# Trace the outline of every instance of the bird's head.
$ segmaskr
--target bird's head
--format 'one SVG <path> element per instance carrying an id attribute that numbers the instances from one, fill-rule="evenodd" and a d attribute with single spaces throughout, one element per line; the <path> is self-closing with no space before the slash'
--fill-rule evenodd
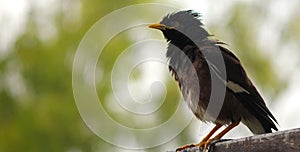
<path id="1" fill-rule="evenodd" d="M 200 14 L 195 12 L 191 10 L 186 10 L 188 11 L 181 11 L 173 13 L 167 15 L 162 19 L 160 23 L 152 24 L 149 25 L 150 28 L 152 28 L 160 30 L 163 32 L 165 38 L 171 43 L 182 49 L 182 47 L 189 43 L 193 43 L 201 41 L 209 36 L 210 36 L 206 30 L 202 27 L 203 25 L 200 19 L 199 20 Z"/>

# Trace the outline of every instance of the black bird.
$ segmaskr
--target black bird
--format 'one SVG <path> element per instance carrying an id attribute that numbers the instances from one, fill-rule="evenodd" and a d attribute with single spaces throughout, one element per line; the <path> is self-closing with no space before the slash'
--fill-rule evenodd
<path id="1" fill-rule="evenodd" d="M 220 139 L 229 131 L 241 122 L 245 124 L 250 129 L 252 133 L 257 134 L 269 133 L 273 130 L 278 130 L 275 124 L 277 121 L 267 107 L 263 99 L 247 75 L 238 58 L 230 51 L 224 47 L 224 43 L 212 39 L 210 34 L 203 28 L 203 24 L 199 18 L 201 15 L 191 10 L 181 11 L 169 14 L 164 17 L 160 23 L 152 24 L 148 27 L 160 30 L 163 34 L 168 43 L 166 55 L 169 61 L 169 69 L 174 78 L 178 83 L 183 96 L 189 107 L 198 119 L 205 122 L 211 122 L 216 125 L 205 138 L 197 144 L 191 144 L 180 147 L 175 151 L 180 151 L 186 148 L 197 146 L 201 147 L 205 150 L 212 141 Z M 222 125 L 227 127 L 214 137 L 210 138 Z"/>

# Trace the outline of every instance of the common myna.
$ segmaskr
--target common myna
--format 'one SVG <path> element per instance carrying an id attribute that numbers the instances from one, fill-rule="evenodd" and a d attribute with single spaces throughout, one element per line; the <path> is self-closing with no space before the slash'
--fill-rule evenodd
<path id="1" fill-rule="evenodd" d="M 224 47 L 225 43 L 212 39 L 210 34 L 203 28 L 203 24 L 199 18 L 200 14 L 188 9 L 187 11 L 181 11 L 169 14 L 164 17 L 160 23 L 152 24 L 148 27 L 160 30 L 163 34 L 168 43 L 166 55 L 169 65 L 169 69 L 172 75 L 179 85 L 182 94 L 189 107 L 198 119 L 205 122 L 211 122 L 216 125 L 204 139 L 197 144 L 190 144 L 177 148 L 176 151 L 180 151 L 186 148 L 198 146 L 205 150 L 212 141 L 217 140 L 224 136 L 230 130 L 235 127 L 241 122 L 247 126 L 253 134 L 258 134 L 269 133 L 273 130 L 278 130 L 275 124 L 277 121 L 267 107 L 263 99 L 247 75 L 239 59 L 230 51 Z M 227 127 L 214 137 L 210 137 L 223 126 Z M 210 101 L 218 104 L 214 104 L 209 108 Z"/>

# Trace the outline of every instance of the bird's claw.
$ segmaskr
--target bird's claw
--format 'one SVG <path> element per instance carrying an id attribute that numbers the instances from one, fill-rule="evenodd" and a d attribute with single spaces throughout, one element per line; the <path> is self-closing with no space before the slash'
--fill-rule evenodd
<path id="1" fill-rule="evenodd" d="M 182 146 L 178 148 L 174 151 L 179 152 L 180 152 L 185 149 L 194 147 L 197 145 L 193 144 L 189 144 Z"/>
<path id="2" fill-rule="evenodd" d="M 188 144 L 180 147 L 176 149 L 176 152 L 180 152 L 189 148 L 198 147 L 199 147 L 199 150 L 203 152 L 213 152 L 215 147 L 215 145 L 216 143 L 230 140 L 232 139 L 210 139 L 204 142 L 201 142 L 197 144 Z"/>
<path id="3" fill-rule="evenodd" d="M 176 149 L 176 152 L 180 152 L 184 150 L 189 148 L 190 150 L 190 148 L 199 147 L 199 151 L 200 150 L 205 152 L 206 149 L 209 144 L 209 142 L 201 142 L 197 144 L 188 144 L 180 147 Z"/>

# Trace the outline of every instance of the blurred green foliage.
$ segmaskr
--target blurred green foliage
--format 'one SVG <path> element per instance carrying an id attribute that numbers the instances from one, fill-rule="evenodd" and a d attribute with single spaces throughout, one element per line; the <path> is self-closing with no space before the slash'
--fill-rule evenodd
<path id="1" fill-rule="evenodd" d="M 58 8 L 49 24 L 54 27 L 53 37 L 47 37 L 47 32 L 37 19 L 42 17 L 43 12 L 35 7 L 31 8 L 24 33 L 17 37 L 13 48 L 11 48 L 9 55 L 0 61 L 0 76 L 1 80 L 0 97 L 0 152 L 7 152 L 28 151 L 33 152 L 47 151 L 51 152 L 68 151 L 115 151 L 116 149 L 111 145 L 103 141 L 91 132 L 86 126 L 82 120 L 77 110 L 72 93 L 72 62 L 77 47 L 80 41 L 89 28 L 98 20 L 106 14 L 119 8 L 133 4 L 147 2 L 149 0 L 135 0 L 131 1 L 115 0 L 116 1 L 103 0 L 99 1 L 95 0 L 69 2 L 58 4 Z M 252 12 L 262 12 L 261 8 L 237 5 L 232 11 L 232 15 L 224 33 L 230 35 L 231 41 L 235 43 L 229 45 L 236 50 L 238 55 L 246 66 L 246 69 L 259 85 L 267 90 L 274 90 L 268 93 L 275 95 L 281 92 L 285 85 L 285 81 L 278 78 L 275 71 L 276 67 L 273 67 L 268 56 L 264 56 L 255 43 L 257 29 L 253 29 L 252 23 L 256 23 L 256 17 L 260 15 Z M 111 94 L 110 77 L 110 71 L 117 57 L 130 43 L 130 41 L 127 36 L 115 38 L 114 43 L 107 45 L 111 50 L 116 50 L 114 53 L 110 52 L 104 52 L 103 56 L 111 56 L 108 58 L 103 58 L 100 64 L 105 74 L 101 80 L 101 84 L 97 90 L 102 93 L 99 97 L 105 102 L 107 95 Z M 167 85 L 168 93 L 166 100 L 159 113 L 161 121 L 168 119 L 175 110 L 167 107 L 175 106 L 179 103 L 173 103 L 178 100 L 179 96 L 177 87 L 173 80 L 169 80 Z M 188 133 L 185 129 L 182 135 L 178 137 L 180 144 L 187 143 Z M 74 3 L 81 3 L 79 9 L 80 13 L 73 19 L 69 16 L 78 4 Z M 288 27 L 298 32 L 299 20 L 294 19 Z M 216 27 L 217 25 L 211 25 L 212 29 L 220 33 Z M 293 36 L 290 32 L 285 34 L 287 39 Z M 118 114 L 111 113 L 113 118 L 118 119 Z M 134 119 L 129 118 L 125 120 L 129 123 Z M 157 149 L 149 149 L 149 151 L 160 151 Z M 247 13 L 243 12 L 248 8 Z M 152 137 L 148 140 L 155 140 Z"/>

